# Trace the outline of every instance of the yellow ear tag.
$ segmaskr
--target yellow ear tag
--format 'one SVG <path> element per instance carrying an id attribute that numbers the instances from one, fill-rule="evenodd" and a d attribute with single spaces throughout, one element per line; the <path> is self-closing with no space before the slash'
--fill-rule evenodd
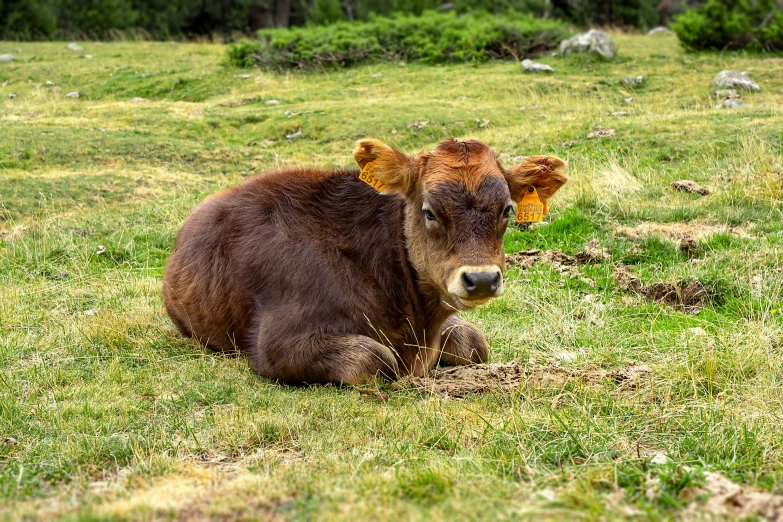
<path id="1" fill-rule="evenodd" d="M 521 223 L 542 222 L 543 216 L 547 214 L 548 209 L 546 203 L 542 203 L 536 191 L 535 187 L 530 187 L 529 191 L 525 193 L 524 197 L 518 202 L 515 218 L 516 222 Z"/>
<path id="2" fill-rule="evenodd" d="M 364 167 L 360 173 L 358 178 L 375 189 L 380 192 L 384 189 L 384 185 L 378 178 L 374 176 L 372 172 L 374 168 L 374 162 L 368 162 Z"/>

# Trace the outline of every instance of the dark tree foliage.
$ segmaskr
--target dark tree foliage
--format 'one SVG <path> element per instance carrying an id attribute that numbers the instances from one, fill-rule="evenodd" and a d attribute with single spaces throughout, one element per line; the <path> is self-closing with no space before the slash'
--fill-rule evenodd
<path id="1" fill-rule="evenodd" d="M 710 0 L 698 9 L 689 10 L 674 21 L 672 27 L 683 45 L 687 48 L 696 50 L 703 49 L 734 49 L 745 48 L 783 51 L 783 6 L 774 0 Z"/>
<path id="2" fill-rule="evenodd" d="M 647 28 L 669 20 L 672 15 L 683 11 L 685 6 L 699 5 L 707 0 L 399 0 L 0 0 L 0 39 L 111 38 L 123 34 L 127 37 L 139 34 L 145 37 L 158 38 L 218 34 L 229 36 L 239 33 L 248 34 L 260 29 L 310 25 L 327 25 L 344 21 L 368 21 L 374 16 L 390 16 L 394 14 L 419 15 L 426 11 L 448 11 L 460 14 L 474 14 L 480 11 L 501 15 L 525 13 L 544 18 L 553 17 L 567 20 L 578 26 L 614 26 Z"/>

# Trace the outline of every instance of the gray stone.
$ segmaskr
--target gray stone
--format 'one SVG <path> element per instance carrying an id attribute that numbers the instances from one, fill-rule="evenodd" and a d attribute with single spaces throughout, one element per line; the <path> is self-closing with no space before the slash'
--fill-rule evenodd
<path id="1" fill-rule="evenodd" d="M 51 81 L 46 81 L 45 84 L 47 86 L 52 86 L 55 84 Z"/>
<path id="2" fill-rule="evenodd" d="M 745 89 L 759 91 L 760 87 L 750 79 L 747 72 L 743 72 L 739 73 L 735 71 L 727 70 L 723 70 L 717 75 L 713 81 L 713 89 L 716 90 L 722 88 L 743 88 Z"/>
<path id="3" fill-rule="evenodd" d="M 68 98 L 79 98 L 79 93 L 75 91 L 74 92 L 70 92 L 65 95 Z"/>
<path id="4" fill-rule="evenodd" d="M 69 49 L 76 52 L 81 51 L 84 49 L 76 43 L 71 43 L 69 44 L 68 45 L 68 49 Z"/>
<path id="5" fill-rule="evenodd" d="M 573 37 L 560 43 L 559 52 L 563 57 L 573 52 L 591 52 L 596 53 L 606 58 L 613 58 L 615 54 L 615 43 L 610 35 L 602 31 L 592 29 L 585 33 L 576 35 Z"/>
<path id="6" fill-rule="evenodd" d="M 644 79 L 642 75 L 634 77 L 630 76 L 622 78 L 622 83 L 628 86 L 635 87 L 641 84 Z"/>
<path id="7" fill-rule="evenodd" d="M 672 31 L 666 27 L 663 26 L 659 26 L 652 29 L 648 32 L 648 36 L 662 36 L 671 35 Z"/>
<path id="8" fill-rule="evenodd" d="M 10 54 L 4 54 L 0 55 L 0 62 L 8 62 L 13 60 L 14 58 L 14 56 Z"/>
<path id="9" fill-rule="evenodd" d="M 265 102 L 265 105 L 276 105 L 281 103 L 277 100 L 273 99 Z"/>
<path id="10" fill-rule="evenodd" d="M 739 99 L 727 99 L 720 104 L 715 107 L 720 108 L 739 109 L 744 108 L 748 106 L 743 100 Z"/>
<path id="11" fill-rule="evenodd" d="M 554 72 L 554 69 L 550 66 L 546 64 L 537 63 L 529 59 L 526 59 L 521 62 L 521 67 L 525 70 L 531 72 Z"/>
<path id="12" fill-rule="evenodd" d="M 301 128 L 295 132 L 291 134 L 286 135 L 286 138 L 289 139 L 294 139 L 301 136 L 302 134 Z"/>
<path id="13" fill-rule="evenodd" d="M 11 92 L 8 96 L 9 99 L 14 99 L 16 98 L 16 94 L 12 93 Z"/>

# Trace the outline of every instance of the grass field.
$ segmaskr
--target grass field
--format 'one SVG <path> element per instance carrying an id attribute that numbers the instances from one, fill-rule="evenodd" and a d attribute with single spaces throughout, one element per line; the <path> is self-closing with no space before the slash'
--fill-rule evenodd
<path id="1" fill-rule="evenodd" d="M 388 63 L 335 72 L 276 74 L 224 68 L 222 45 L 160 43 L 84 43 L 84 53 L 71 52 L 64 43 L 0 43 L 17 60 L 0 65 L 0 514 L 7 519 L 237 518 L 350 520 L 694 518 L 708 509 L 697 496 L 712 471 L 757 491 L 783 494 L 783 67 L 764 54 L 684 54 L 673 37 L 617 36 L 619 56 L 611 63 L 578 56 L 541 59 L 557 69 L 553 76 L 523 74 L 514 62 L 434 67 Z M 551 225 L 507 232 L 506 252 L 537 248 L 577 253 L 593 238 L 611 250 L 611 261 L 581 266 L 573 278 L 547 264 L 508 269 L 505 296 L 466 316 L 484 331 L 491 345 L 491 361 L 571 371 L 572 379 L 531 379 L 516 390 L 454 399 L 378 384 L 382 393 L 331 386 L 284 387 L 256 377 L 245 360 L 217 355 L 178 335 L 165 314 L 159 292 L 164 263 L 183 218 L 207 195 L 271 168 L 297 165 L 348 166 L 355 139 L 374 136 L 411 153 L 425 150 L 446 136 L 481 139 L 507 159 L 535 153 L 555 153 L 569 160 L 571 181 L 551 203 Z M 620 287 L 612 274 L 623 264 L 644 283 L 700 281 L 709 289 L 709 302 L 697 312 L 653 302 Z M 723 69 L 747 70 L 763 90 L 744 96 L 748 109 L 716 109 L 708 87 L 715 74 Z M 606 375 L 635 363 L 651 370 L 630 387 Z M 672 191 L 669 183 L 688 178 L 714 189 L 706 198 Z M 684 230 L 698 242 L 686 253 L 677 244 Z M 645 76 L 636 90 L 621 84 L 622 76 Z M 586 138 L 601 128 L 616 130 L 609 138 Z M 652 234 L 619 233 L 646 223 Z"/>

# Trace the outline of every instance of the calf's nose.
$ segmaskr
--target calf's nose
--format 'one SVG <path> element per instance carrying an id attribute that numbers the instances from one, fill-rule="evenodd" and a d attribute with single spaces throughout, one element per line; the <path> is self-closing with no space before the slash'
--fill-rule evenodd
<path id="1" fill-rule="evenodd" d="M 483 298 L 496 296 L 502 283 L 502 278 L 501 271 L 497 268 L 491 270 L 473 271 L 464 270 L 461 277 L 463 287 L 469 298 Z"/>

